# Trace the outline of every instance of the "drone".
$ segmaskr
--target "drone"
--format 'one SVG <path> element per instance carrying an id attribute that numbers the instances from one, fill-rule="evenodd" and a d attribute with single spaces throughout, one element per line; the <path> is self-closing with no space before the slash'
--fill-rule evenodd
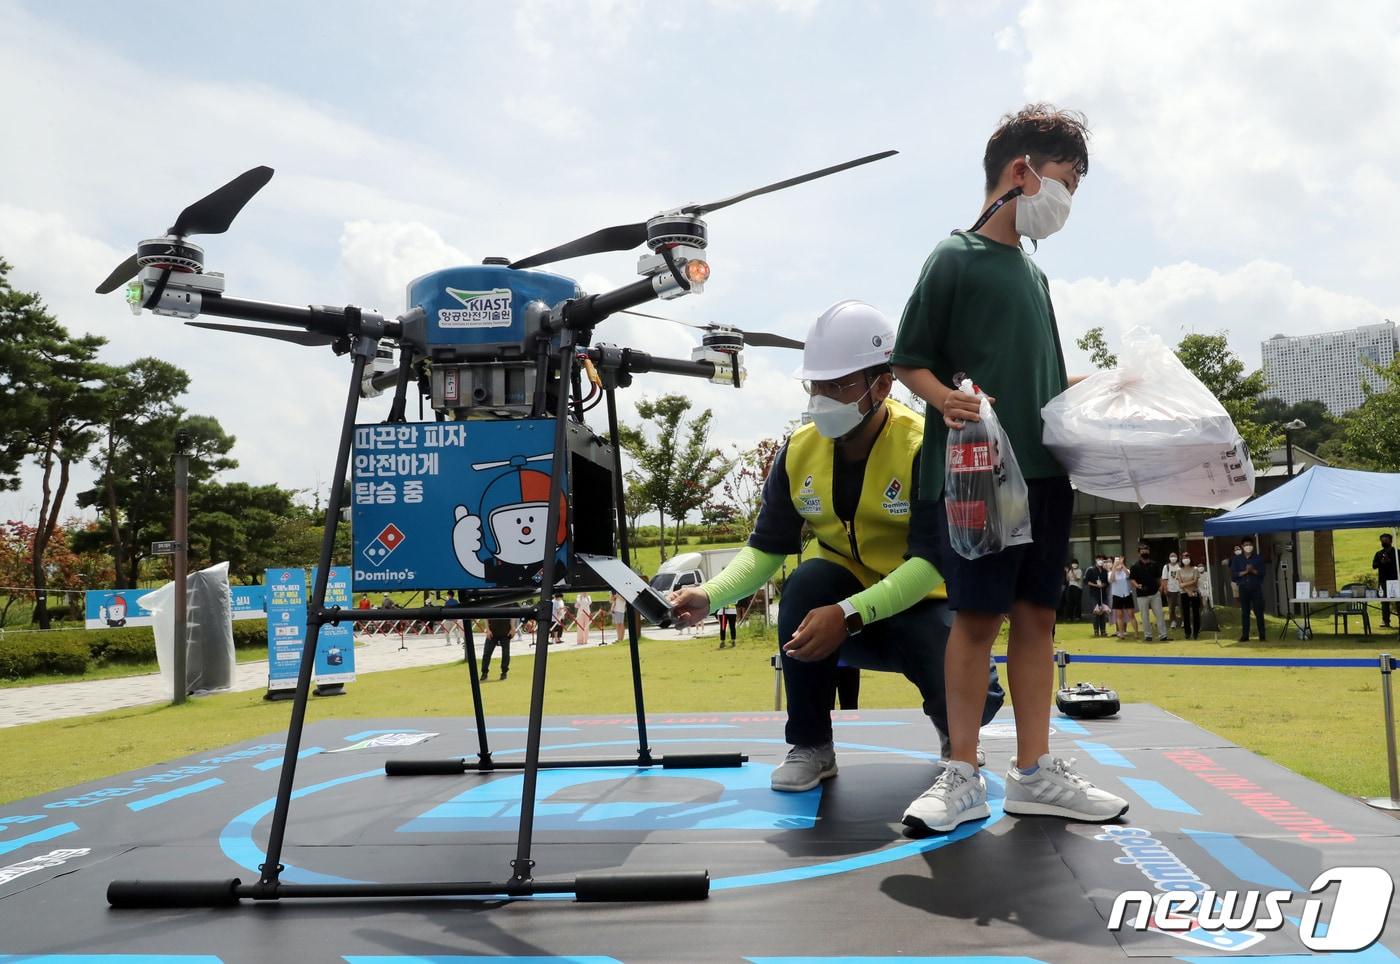
<path id="1" fill-rule="evenodd" d="M 670 606 L 630 569 L 615 392 L 641 373 L 669 373 L 742 387 L 744 348 L 803 348 L 802 341 L 723 324 L 700 324 L 634 311 L 640 305 L 702 293 L 711 273 L 707 216 L 735 204 L 896 155 L 889 149 L 711 202 L 681 205 L 638 222 L 607 227 L 525 258 L 487 257 L 482 264 L 436 269 L 408 283 L 408 309 L 392 318 L 354 306 L 294 306 L 230 297 L 223 273 L 206 270 L 205 249 L 189 238 L 223 233 L 275 173 L 266 165 L 249 170 L 184 209 L 162 236 L 141 241 L 95 290 L 104 295 L 123 287 L 130 310 L 174 317 L 194 327 L 266 338 L 351 356 L 351 372 L 316 576 L 308 604 L 307 624 L 267 852 L 258 881 L 113 881 L 108 902 L 117 907 L 191 907 L 236 904 L 245 899 L 573 894 L 580 900 L 697 900 L 709 894 L 707 871 L 593 872 L 562 880 L 536 880 L 531 853 L 537 774 L 541 768 L 596 766 L 722 767 L 743 765 L 747 758 L 736 752 L 653 757 L 646 733 L 639 650 L 639 618 L 661 622 Z M 401 884 L 285 883 L 280 861 L 321 625 L 384 619 L 463 620 L 479 751 L 476 760 L 390 760 L 386 776 L 481 773 L 517 769 L 524 772 L 517 854 L 509 880 Z M 628 629 L 639 742 L 635 758 L 613 760 L 540 759 L 551 593 L 559 588 L 617 590 L 629 604 Z M 538 627 L 524 761 L 492 759 L 469 620 L 487 616 L 536 620 Z M 460 605 L 387 610 L 326 607 L 326 592 L 347 477 L 353 505 L 353 587 L 356 591 L 458 587 Z M 692 326 L 704 332 L 689 359 L 664 358 L 624 346 L 593 342 L 594 328 L 619 311 Z M 635 281 L 604 293 L 585 293 L 573 279 L 540 268 L 586 255 L 642 248 Z M 355 423 L 359 401 L 393 389 L 387 420 L 366 426 Z M 431 405 L 435 421 L 408 422 L 406 408 L 410 384 Z M 583 420 L 587 410 L 606 401 L 607 438 L 597 436 Z M 203 315 L 257 324 L 197 321 Z"/>

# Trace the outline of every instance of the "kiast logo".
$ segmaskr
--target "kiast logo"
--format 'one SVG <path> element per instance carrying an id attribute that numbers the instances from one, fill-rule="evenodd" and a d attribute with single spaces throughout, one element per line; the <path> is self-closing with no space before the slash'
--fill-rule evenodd
<path id="1" fill-rule="evenodd" d="M 508 327 L 512 320 L 512 291 L 506 287 L 480 291 L 461 290 L 448 287 L 444 291 L 463 307 L 455 309 L 445 308 L 438 310 L 439 327 L 460 329 Z"/>
<path id="2" fill-rule="evenodd" d="M 363 555 L 369 560 L 372 565 L 379 566 L 404 542 L 406 538 L 403 532 L 392 523 L 388 523 L 378 534 L 363 550 Z"/>

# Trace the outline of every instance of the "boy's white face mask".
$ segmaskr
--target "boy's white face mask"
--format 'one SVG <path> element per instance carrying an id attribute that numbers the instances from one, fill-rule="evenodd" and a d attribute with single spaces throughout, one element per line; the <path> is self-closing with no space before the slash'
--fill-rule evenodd
<path id="1" fill-rule="evenodd" d="M 1029 166 L 1029 155 L 1025 158 L 1029 170 L 1040 182 L 1040 190 L 1034 195 L 1021 194 L 1016 200 L 1015 227 L 1018 234 L 1035 240 L 1044 239 L 1062 229 L 1070 213 L 1072 196 L 1067 186 L 1054 178 L 1043 178 Z"/>

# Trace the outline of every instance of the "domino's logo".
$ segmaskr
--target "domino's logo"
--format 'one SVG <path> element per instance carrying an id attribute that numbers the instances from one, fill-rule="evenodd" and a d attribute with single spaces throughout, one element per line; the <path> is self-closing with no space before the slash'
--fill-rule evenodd
<path id="1" fill-rule="evenodd" d="M 389 522 L 363 550 L 363 554 L 372 565 L 379 566 L 405 541 L 405 535 L 398 527 Z"/>

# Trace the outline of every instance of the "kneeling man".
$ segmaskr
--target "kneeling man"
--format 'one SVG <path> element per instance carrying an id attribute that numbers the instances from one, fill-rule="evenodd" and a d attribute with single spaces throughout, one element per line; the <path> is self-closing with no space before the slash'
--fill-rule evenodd
<path id="1" fill-rule="evenodd" d="M 693 625 L 724 604 L 755 592 L 776 573 L 787 555 L 800 551 L 803 523 L 811 526 L 816 549 L 788 577 L 779 603 L 778 632 L 788 707 L 786 740 L 793 747 L 772 776 L 772 789 L 800 793 L 837 773 L 830 716 L 839 665 L 902 673 L 920 689 L 924 710 L 939 732 L 941 757 L 950 756 L 944 698 L 944 653 L 951 621 L 941 577 L 933 565 L 935 503 L 915 500 L 924 418 L 890 397 L 894 328 L 877 309 L 857 301 L 840 301 L 822 314 L 808 332 L 800 374 L 810 399 L 803 426 L 793 433 L 775 459 L 765 484 L 760 512 L 747 547 L 712 581 L 671 595 L 678 625 Z M 989 722 L 1005 698 L 992 663 L 982 722 Z"/>

